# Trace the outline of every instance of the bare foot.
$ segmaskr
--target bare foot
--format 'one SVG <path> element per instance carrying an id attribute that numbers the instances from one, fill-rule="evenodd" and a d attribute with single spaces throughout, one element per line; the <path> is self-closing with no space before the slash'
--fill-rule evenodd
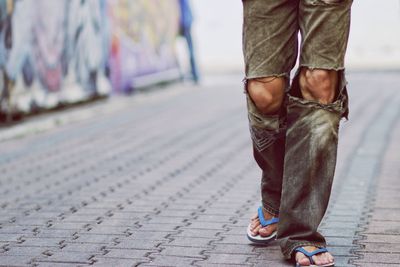
<path id="1" fill-rule="evenodd" d="M 260 236 L 265 237 L 270 236 L 273 232 L 277 230 L 277 223 L 272 224 L 265 227 L 262 226 L 259 220 L 258 215 L 259 214 L 255 214 L 251 219 L 251 229 L 250 227 L 253 236 L 255 236 L 259 234 Z M 273 215 L 270 214 L 263 209 L 264 218 L 267 220 L 269 220 L 273 218 Z"/>
<path id="2" fill-rule="evenodd" d="M 319 265 L 323 265 L 335 262 L 333 256 L 328 252 L 324 252 L 326 253 L 321 253 L 313 256 L 312 258 L 317 266 Z M 301 252 L 297 252 L 295 258 L 296 256 L 296 262 L 297 262 L 302 266 L 308 266 L 311 264 L 309 258 L 302 253 Z M 319 248 L 312 246 L 304 246 L 306 247 L 302 247 L 308 252 L 311 252 Z"/>

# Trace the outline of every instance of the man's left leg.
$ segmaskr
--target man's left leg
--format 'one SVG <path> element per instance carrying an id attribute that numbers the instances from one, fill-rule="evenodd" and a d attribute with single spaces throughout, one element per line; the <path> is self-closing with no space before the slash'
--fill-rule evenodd
<path id="1" fill-rule="evenodd" d="M 325 238 L 318 232 L 318 227 L 325 213 L 329 200 L 336 162 L 339 122 L 342 117 L 347 117 L 348 109 L 348 99 L 344 74 L 344 58 L 349 30 L 351 0 L 301 0 L 299 10 L 300 26 L 302 37 L 302 48 L 300 58 L 300 68 L 292 83 L 291 89 L 287 97 L 287 127 L 282 195 L 280 208 L 281 212 L 280 223 L 278 227 L 278 237 L 281 241 L 282 252 L 287 259 L 294 257 L 300 265 L 310 265 L 310 260 L 301 252 L 294 252 L 298 248 L 313 251 L 326 246 Z M 330 263 L 333 258 L 329 253 L 325 252 L 311 257 L 317 266 Z"/>

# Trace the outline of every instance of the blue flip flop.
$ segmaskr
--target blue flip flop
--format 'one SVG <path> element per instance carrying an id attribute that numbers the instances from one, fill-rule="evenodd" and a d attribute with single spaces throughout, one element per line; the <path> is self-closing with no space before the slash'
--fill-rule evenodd
<path id="1" fill-rule="evenodd" d="M 302 253 L 309 258 L 311 264 L 306 267 L 331 267 L 335 265 L 334 263 L 330 263 L 323 265 L 315 265 L 315 263 L 313 259 L 312 260 L 312 256 L 323 253 L 327 252 L 329 251 L 325 248 L 320 248 L 315 250 L 311 252 L 306 251 L 306 250 L 301 247 L 299 247 L 295 249 L 295 252 L 300 252 Z M 301 267 L 303 266 L 296 262 L 296 267 Z"/>
<path id="2" fill-rule="evenodd" d="M 250 223 L 247 228 L 247 236 L 250 241 L 261 244 L 266 244 L 276 239 L 276 237 L 277 231 L 275 231 L 268 236 L 264 237 L 259 235 L 253 236 L 251 230 L 251 223 Z M 273 218 L 269 220 L 265 220 L 263 213 L 261 205 L 258 209 L 258 217 L 260 222 L 263 227 L 279 222 L 279 218 L 273 217 Z"/>

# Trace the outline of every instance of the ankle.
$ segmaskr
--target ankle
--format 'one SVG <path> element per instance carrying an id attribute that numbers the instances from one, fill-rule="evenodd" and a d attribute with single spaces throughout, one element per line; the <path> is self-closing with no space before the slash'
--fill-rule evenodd
<path id="1" fill-rule="evenodd" d="M 263 213 L 264 217 L 264 218 L 268 220 L 274 218 L 272 217 L 277 217 L 279 216 L 275 216 L 263 207 L 262 208 Z"/>

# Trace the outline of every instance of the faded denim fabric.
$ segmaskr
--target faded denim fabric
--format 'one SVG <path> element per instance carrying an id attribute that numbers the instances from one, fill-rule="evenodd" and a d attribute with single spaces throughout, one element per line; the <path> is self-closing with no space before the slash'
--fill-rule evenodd
<path id="1" fill-rule="evenodd" d="M 286 111 L 282 108 L 280 113 L 276 115 L 267 115 L 263 114 L 259 111 L 250 97 L 247 90 L 247 83 L 245 80 L 244 89 L 246 96 L 248 115 L 249 129 L 253 145 L 253 154 L 258 166 L 262 169 L 261 189 L 262 205 L 265 210 L 276 217 L 279 217 L 279 210 L 282 187 L 283 168 L 285 144 L 286 126 L 285 115 Z"/>
<path id="2" fill-rule="evenodd" d="M 296 247 L 308 245 L 322 247 L 326 246 L 325 239 L 317 230 L 328 205 L 336 164 L 339 123 L 342 117 L 348 117 L 348 98 L 344 68 L 344 58 L 348 40 L 352 0 L 242 0 L 244 9 L 243 34 L 243 50 L 245 62 L 245 89 L 250 133 L 252 140 L 254 158 L 262 170 L 261 185 L 262 206 L 270 213 L 280 218 L 277 237 L 280 241 L 282 251 L 285 258 L 291 258 Z M 299 54 L 300 67 L 334 70 L 338 71 L 339 81 L 335 102 L 326 105 L 313 101 L 303 99 L 298 84 L 300 68 L 296 73 L 292 83 L 287 85 L 286 98 L 278 115 L 265 115 L 258 110 L 247 91 L 247 80 L 264 77 L 278 77 L 283 76 L 290 80 L 290 72 L 295 65 L 298 52 L 298 32 L 302 35 Z"/>
<path id="3" fill-rule="evenodd" d="M 286 100 L 287 112 L 287 123 L 282 190 L 282 195 L 280 207 L 280 221 L 277 234 L 284 256 L 290 258 L 295 248 L 301 246 L 309 246 L 326 247 L 325 238 L 317 230 L 319 225 L 322 220 L 327 208 L 330 196 L 335 170 L 337 154 L 339 123 L 342 117 L 347 116 L 348 110 L 347 92 L 344 78 L 339 84 L 340 91 L 336 100 L 330 104 L 321 104 L 316 101 L 302 99 L 298 81 L 298 75 L 296 75 Z"/>
<path id="4" fill-rule="evenodd" d="M 289 77 L 290 72 L 295 65 L 298 52 L 298 33 L 300 32 L 302 37 L 300 48 L 300 66 L 306 66 L 311 68 L 344 69 L 344 58 L 348 40 L 350 21 L 350 11 L 352 0 L 243 0 L 243 51 L 245 63 L 245 73 L 247 79 L 270 76 L 284 76 Z"/>

